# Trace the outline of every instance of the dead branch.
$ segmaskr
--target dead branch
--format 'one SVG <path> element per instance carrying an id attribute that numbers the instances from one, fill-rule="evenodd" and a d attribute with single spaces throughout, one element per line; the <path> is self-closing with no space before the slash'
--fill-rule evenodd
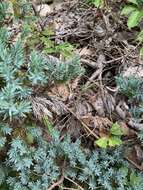
<path id="1" fill-rule="evenodd" d="M 76 185 L 80 190 L 84 190 L 81 186 L 71 179 L 67 177 L 64 178 Z"/>

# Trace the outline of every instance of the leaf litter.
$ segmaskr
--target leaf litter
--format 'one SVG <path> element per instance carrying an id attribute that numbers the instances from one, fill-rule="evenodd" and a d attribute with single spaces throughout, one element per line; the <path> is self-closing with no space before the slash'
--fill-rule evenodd
<path id="1" fill-rule="evenodd" d="M 127 77 L 131 74 L 139 78 L 143 78 L 143 66 L 142 61 L 138 56 L 138 51 L 136 44 L 132 43 L 134 38 L 132 32 L 125 27 L 122 20 L 120 21 L 114 16 L 120 14 L 116 12 L 116 3 L 115 5 L 115 9 L 111 11 L 105 10 L 102 11 L 93 6 L 88 6 L 85 0 L 73 0 L 71 1 L 55 1 L 54 4 L 42 5 L 44 8 L 38 11 L 45 28 L 47 27 L 49 22 L 51 23 L 54 31 L 52 38 L 56 44 L 67 42 L 74 44 L 76 48 L 75 53 L 79 55 L 81 60 L 81 64 L 84 66 L 86 71 L 84 76 L 78 78 L 62 84 L 53 84 L 45 90 L 43 97 L 39 96 L 32 98 L 32 102 L 33 112 L 38 119 L 41 119 L 43 115 L 48 116 L 58 130 L 62 131 L 63 135 L 67 133 L 71 134 L 73 138 L 82 138 L 83 135 L 90 140 L 89 144 L 99 138 L 108 136 L 113 123 L 117 122 L 123 132 L 123 143 L 125 143 L 135 138 L 136 138 L 136 130 L 143 128 L 142 123 L 137 123 L 132 117 L 130 113 L 130 103 L 123 97 L 121 95 L 115 81 L 115 77 L 121 74 L 126 77 Z M 140 170 L 143 170 L 142 160 L 143 158 L 143 150 L 141 145 L 136 140 L 133 145 L 127 149 L 125 156 L 127 160 L 131 162 L 134 166 Z M 38 10 L 41 5 L 36 5 Z M 61 57 L 57 58 L 60 62 Z M 48 6 L 46 10 L 44 6 Z"/>

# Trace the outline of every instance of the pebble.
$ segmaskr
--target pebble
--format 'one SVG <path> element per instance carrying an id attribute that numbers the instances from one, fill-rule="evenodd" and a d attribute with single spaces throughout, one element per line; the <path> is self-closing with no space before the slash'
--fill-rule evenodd
<path id="1" fill-rule="evenodd" d="M 52 12 L 52 7 L 46 4 L 41 4 L 43 5 L 38 5 L 37 8 L 38 13 L 39 11 L 39 16 L 44 17 L 45 17 Z"/>

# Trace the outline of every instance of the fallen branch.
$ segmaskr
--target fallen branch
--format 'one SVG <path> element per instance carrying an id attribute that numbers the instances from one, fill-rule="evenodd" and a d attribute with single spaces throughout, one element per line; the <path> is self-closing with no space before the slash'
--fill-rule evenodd
<path id="1" fill-rule="evenodd" d="M 89 84 L 95 80 L 93 79 L 95 79 L 99 76 L 102 71 L 103 70 L 99 69 L 95 71 L 86 83 L 85 86 L 91 85 Z"/>
<path id="2" fill-rule="evenodd" d="M 75 185 L 81 190 L 84 190 L 81 186 L 71 179 L 67 177 L 64 178 L 71 182 Z"/>
<path id="3" fill-rule="evenodd" d="M 96 62 L 98 66 L 98 69 L 94 72 L 86 83 L 85 85 L 87 85 L 87 86 L 99 76 L 102 75 L 103 68 L 103 64 L 105 61 L 105 56 L 102 54 L 100 54 Z"/>
<path id="4" fill-rule="evenodd" d="M 48 190 L 52 190 L 56 187 L 61 185 L 63 182 L 65 177 L 64 176 L 63 174 L 60 179 L 58 180 L 60 181 L 55 182 L 52 186 L 47 189 Z"/>
<path id="5" fill-rule="evenodd" d="M 125 156 L 125 159 L 132 164 L 138 169 L 141 171 L 143 171 L 143 166 L 142 165 L 140 166 L 137 164 L 127 156 Z"/>
<path id="6" fill-rule="evenodd" d="M 93 69 L 97 68 L 97 65 L 95 61 L 93 61 L 81 58 L 81 63 L 89 66 L 93 68 Z"/>

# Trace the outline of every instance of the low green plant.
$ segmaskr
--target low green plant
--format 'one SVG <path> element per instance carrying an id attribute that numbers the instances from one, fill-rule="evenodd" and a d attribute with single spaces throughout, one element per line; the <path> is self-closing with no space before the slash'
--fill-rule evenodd
<path id="1" fill-rule="evenodd" d="M 95 144 L 102 148 L 113 147 L 118 146 L 122 144 L 121 135 L 122 137 L 123 133 L 120 127 L 117 123 L 114 123 L 111 127 L 109 133 L 109 135 L 104 137 L 102 137 L 95 141 Z"/>
<path id="2" fill-rule="evenodd" d="M 39 44 L 43 45 L 43 52 L 47 54 L 51 54 L 55 55 L 62 56 L 63 59 L 68 59 L 74 56 L 74 46 L 68 42 L 63 42 L 59 44 L 55 43 L 55 41 L 50 38 L 54 35 L 54 34 L 53 30 L 48 27 L 49 28 L 45 28 L 42 32 L 37 31 L 35 28 L 31 28 L 33 35 L 28 38 L 27 41 L 27 46 L 28 44 L 29 48 L 33 48 L 35 45 Z"/>
<path id="3" fill-rule="evenodd" d="M 53 33 L 52 29 L 48 28 L 45 28 L 41 33 L 40 40 L 43 42 L 44 46 L 43 51 L 46 53 L 51 54 L 51 53 L 55 54 L 59 54 L 64 58 L 66 59 L 72 56 L 73 56 L 74 48 L 75 47 L 68 42 L 64 42 L 59 44 L 57 44 L 52 40 L 49 38 L 54 35 L 54 31 Z"/>
<path id="4" fill-rule="evenodd" d="M 141 0 L 128 0 L 128 4 L 124 6 L 124 7 L 121 12 L 121 15 L 125 15 L 129 17 L 128 18 L 127 24 L 129 28 L 130 29 L 136 26 L 138 26 L 143 17 L 143 8 L 142 10 L 143 1 Z"/>
<path id="5" fill-rule="evenodd" d="M 132 76 L 127 77 L 119 76 L 117 78 L 116 76 L 116 81 L 118 88 L 119 86 L 119 91 L 124 95 L 130 99 L 128 100 L 133 100 L 142 101 L 143 99 L 142 90 L 142 86 L 143 82 L 142 79 Z"/>
<path id="6" fill-rule="evenodd" d="M 15 19 L 21 19 L 30 20 L 28 19 L 32 20 L 33 11 L 31 2 L 28 0 L 10 0 L 10 1 L 12 4 L 14 15 Z"/>
<path id="7" fill-rule="evenodd" d="M 133 190 L 142 189 L 143 183 L 142 176 L 133 169 L 129 168 L 125 160 L 123 160 L 123 153 L 121 149 L 113 149 L 99 150 L 93 151 L 82 148 L 79 140 L 72 142 L 70 138 L 66 137 L 61 141 L 58 132 L 56 136 L 52 136 L 52 141 L 48 142 L 43 139 L 41 130 L 38 128 L 28 127 L 27 129 L 29 134 L 30 132 L 33 137 L 34 141 L 33 146 L 29 146 L 24 139 L 17 138 L 12 140 L 7 155 L 6 164 L 1 161 L 1 183 L 7 185 L 9 190 L 45 190 L 49 188 L 52 184 L 58 181 L 63 174 L 65 179 L 71 179 L 76 182 L 81 184 L 84 189 L 91 189 L 108 190 L 115 189 L 119 190 L 124 189 L 124 190 L 135 189 Z"/>
<path id="8" fill-rule="evenodd" d="M 49 83 L 47 82 L 56 81 L 61 82 L 65 81 L 70 80 L 84 73 L 84 69 L 80 66 L 80 62 L 79 57 L 72 58 L 66 62 L 61 62 L 57 59 L 53 57 L 46 58 L 44 55 L 36 51 L 32 51 L 29 57 L 27 67 L 25 71 L 21 69 L 26 65 L 27 59 L 24 53 L 24 48 L 21 40 L 17 41 L 14 45 L 6 44 L 9 35 L 8 30 L 5 34 L 6 29 L 4 28 L 0 30 L 0 70 L 1 83 L 0 90 L 0 115 L 5 117 L 5 118 L 9 117 L 11 118 L 16 116 L 21 117 L 30 112 L 30 102 L 28 98 L 32 91 L 31 85 L 43 85 Z"/>
<path id="9" fill-rule="evenodd" d="M 5 146 L 5 144 L 7 141 L 7 135 L 11 135 L 12 130 L 7 123 L 0 123 L 0 150 L 2 151 Z"/>
<path id="10" fill-rule="evenodd" d="M 128 28 L 131 29 L 137 26 L 140 28 L 140 24 L 143 18 L 143 1 L 141 0 L 128 0 L 128 2 L 124 7 L 121 12 L 121 15 L 124 15 L 128 17 L 127 24 Z M 143 31 L 141 30 L 137 36 L 136 40 L 141 44 L 142 44 L 143 40 Z M 143 56 L 143 48 L 141 48 L 140 51 L 140 56 Z"/>
<path id="11" fill-rule="evenodd" d="M 3 25 L 5 19 L 7 15 L 9 4 L 6 2 L 0 2 L 0 26 Z"/>
<path id="12" fill-rule="evenodd" d="M 117 85 L 119 88 L 119 92 L 127 98 L 128 98 L 130 104 L 130 110 L 129 110 L 132 115 L 132 116 L 135 120 L 139 120 L 141 115 L 143 112 L 143 97 L 142 90 L 143 80 L 141 78 L 137 78 L 133 76 L 125 77 L 121 76 L 117 76 L 119 77 L 116 77 L 116 81 Z"/>

